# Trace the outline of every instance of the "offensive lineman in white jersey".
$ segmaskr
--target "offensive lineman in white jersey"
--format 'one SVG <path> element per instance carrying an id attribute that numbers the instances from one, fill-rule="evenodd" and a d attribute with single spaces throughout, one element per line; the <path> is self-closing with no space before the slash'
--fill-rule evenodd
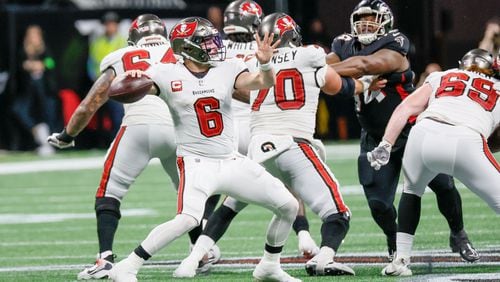
<path id="1" fill-rule="evenodd" d="M 263 11 L 260 5 L 252 0 L 237 0 L 230 3 L 226 8 L 224 12 L 224 32 L 229 39 L 223 40 L 226 50 L 227 58 L 239 58 L 246 62 L 253 58 L 255 53 L 256 45 L 254 37 L 261 22 L 263 17 Z M 250 108 L 249 101 L 243 102 L 233 98 L 233 113 L 235 124 L 235 135 L 239 152 L 247 156 L 248 147 L 250 140 L 250 116 L 251 112 Z M 299 198 L 299 211 L 292 228 L 298 237 L 298 246 L 299 252 L 309 258 L 315 255 L 319 252 L 319 248 L 309 233 L 309 224 L 305 215 L 304 203 Z M 240 211 L 240 207 L 227 203 L 216 211 L 221 220 L 228 222 Z M 206 234 L 210 237 L 212 234 Z"/>
<path id="2" fill-rule="evenodd" d="M 334 261 L 334 256 L 348 230 L 350 213 L 341 196 L 338 182 L 313 145 L 316 114 L 320 89 L 331 95 L 337 94 L 344 85 L 344 81 L 350 80 L 356 86 L 356 90 L 359 94 L 366 85 L 348 78 L 341 78 L 333 69 L 326 65 L 324 49 L 315 46 L 301 47 L 301 36 L 299 28 L 291 17 L 283 13 L 275 13 L 265 17 L 259 27 L 259 35 L 270 33 L 276 34 L 275 40 L 281 39 L 280 44 L 272 59 L 277 71 L 276 84 L 271 88 L 251 92 L 251 138 L 248 157 L 264 165 L 271 173 L 279 178 L 323 220 L 321 229 L 322 239 L 320 252 L 306 263 L 306 270 L 311 275 L 354 275 L 354 271 L 347 266 Z M 221 218 L 220 209 L 236 206 L 240 211 L 247 205 L 228 196 L 223 204 L 210 218 L 203 233 L 197 241 L 191 253 L 181 264 L 178 269 L 193 273 L 196 268 L 195 264 L 223 234 L 233 218 Z M 257 65 L 256 60 L 252 58 L 249 62 L 253 70 Z"/>
<path id="3" fill-rule="evenodd" d="M 496 213 L 500 214 L 500 166 L 491 153 L 486 140 L 494 131 L 498 138 L 500 115 L 500 81 L 493 76 L 498 76 L 498 65 L 494 63 L 493 56 L 485 50 L 473 49 L 464 55 L 460 62 L 459 68 L 446 71 L 433 73 L 426 79 L 425 83 L 396 108 L 386 128 L 382 142 L 371 152 L 372 166 L 385 165 L 389 160 L 392 146 L 410 116 L 418 115 L 417 122 L 410 132 L 403 159 L 404 187 L 399 206 L 397 241 L 397 257 L 381 271 L 383 275 L 400 276 L 412 276 L 412 271 L 408 268 L 414 236 L 420 217 L 421 198 L 429 181 L 439 173 L 453 175 L 486 202 Z"/>
<path id="4" fill-rule="evenodd" d="M 113 266 L 114 256 L 112 249 L 115 234 L 121 214 L 120 205 L 130 186 L 146 167 L 151 159 L 158 158 L 176 188 L 179 183 L 177 172 L 175 152 L 176 148 L 172 117 L 168 108 L 160 98 L 149 95 L 134 103 L 124 105 L 125 111 L 121 128 L 108 150 L 100 183 L 96 195 L 95 207 L 97 222 L 97 230 L 99 245 L 99 252 L 96 262 L 93 266 L 86 268 L 78 274 L 78 279 L 96 279 L 105 278 Z M 110 53 L 101 62 L 100 69 L 102 73 L 78 108 L 72 116 L 66 128 L 60 133 L 54 133 L 47 139 L 50 144 L 61 149 L 74 146 L 74 138 L 83 130 L 97 110 L 108 100 L 107 91 L 112 80 L 119 74 L 132 69 L 147 70 L 152 64 L 168 64 L 177 62 L 167 39 L 167 30 L 161 19 L 152 14 L 143 14 L 136 18 L 131 25 L 129 32 L 129 46 Z M 201 232 L 201 227 L 190 233 L 191 241 L 194 243 Z M 218 259 L 218 251 L 217 247 L 207 255 L 216 257 L 211 260 Z"/>
<path id="5" fill-rule="evenodd" d="M 205 200 L 212 194 L 227 194 L 248 202 L 258 204 L 274 212 L 274 216 L 268 227 L 264 256 L 253 272 L 254 278 L 258 280 L 291 281 L 301 281 L 292 277 L 280 268 L 280 254 L 289 233 L 298 208 L 298 203 L 282 183 L 271 175 L 261 166 L 236 152 L 234 146 L 234 135 L 231 104 L 233 89 L 262 89 L 273 85 L 275 77 L 270 60 L 275 46 L 271 45 L 272 37 L 266 34 L 262 40 L 257 38 L 256 56 L 260 64 L 260 70 L 251 74 L 241 60 L 224 60 L 225 52 L 219 32 L 207 19 L 196 17 L 182 19 L 170 32 L 170 41 L 175 54 L 181 55 L 184 59 L 183 63 L 156 66 L 148 70 L 147 74 L 156 82 L 152 92 L 159 95 L 168 105 L 173 117 L 177 144 L 177 161 L 180 181 L 178 197 L 178 212 L 175 218 L 154 228 L 145 240 L 124 260 L 115 265 L 109 276 L 116 281 L 135 281 L 138 270 L 147 259 L 181 235 L 198 225 L 202 217 Z M 188 274 L 175 271 L 173 276 L 185 278 Z M 141 71 L 130 72 L 130 76 L 141 76 Z"/>

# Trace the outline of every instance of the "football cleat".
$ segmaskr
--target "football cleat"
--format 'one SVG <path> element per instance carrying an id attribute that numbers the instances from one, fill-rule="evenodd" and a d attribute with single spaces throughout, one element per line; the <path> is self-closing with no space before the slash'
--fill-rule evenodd
<path id="1" fill-rule="evenodd" d="M 256 281 L 267 281 L 288 282 L 301 282 L 302 280 L 293 277 L 281 269 L 279 262 L 264 261 L 263 258 L 256 267 L 253 272 L 253 276 Z"/>
<path id="2" fill-rule="evenodd" d="M 355 275 L 355 271 L 348 266 L 334 261 L 334 257 L 335 253 L 331 248 L 324 246 L 317 255 L 308 261 L 305 266 L 306 272 L 311 276 L 328 276 L 351 275 Z"/>
<path id="3" fill-rule="evenodd" d="M 109 272 L 108 276 L 112 281 L 119 282 L 137 282 L 137 274 L 140 267 L 144 261 L 132 252 L 128 257 L 116 264 L 114 266 Z"/>
<path id="4" fill-rule="evenodd" d="M 173 277 L 180 278 L 191 278 L 196 276 L 197 272 L 197 268 L 199 264 L 200 263 L 196 261 L 189 258 L 191 257 L 187 257 L 187 258 L 183 260 L 179 266 L 177 267 L 173 273 Z"/>
<path id="5" fill-rule="evenodd" d="M 411 259 L 407 258 L 396 257 L 396 259 L 394 260 L 389 264 L 385 267 L 383 269 L 381 273 L 382 275 L 387 276 L 410 276 L 412 275 L 412 271 L 408 267 L 410 260 Z"/>
<path id="6" fill-rule="evenodd" d="M 300 254 L 301 254 L 305 257 L 310 259 L 311 258 L 318 254 L 320 250 L 308 231 L 302 230 L 297 233 L 298 239 L 298 247 Z"/>
<path id="7" fill-rule="evenodd" d="M 211 249 L 208 252 L 198 264 L 196 271 L 197 274 L 201 274 L 209 272 L 210 269 L 212 265 L 217 263 L 220 259 L 221 257 L 221 253 L 219 248 L 217 245 L 213 245 Z"/>
<path id="8" fill-rule="evenodd" d="M 471 262 L 475 262 L 479 260 L 480 256 L 472 245 L 468 238 L 468 236 L 464 229 L 457 233 L 450 233 L 450 245 L 452 252 L 458 252 L 464 261 Z"/>
<path id="9" fill-rule="evenodd" d="M 107 278 L 109 272 L 113 267 L 113 263 L 115 255 L 111 254 L 102 259 L 99 253 L 94 265 L 86 268 L 79 273 L 78 274 L 76 279 L 81 280 L 100 279 Z"/>

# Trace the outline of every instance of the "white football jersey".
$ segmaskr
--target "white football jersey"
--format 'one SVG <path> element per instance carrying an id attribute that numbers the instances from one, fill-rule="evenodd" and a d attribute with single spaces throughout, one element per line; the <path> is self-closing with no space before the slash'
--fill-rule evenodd
<path id="1" fill-rule="evenodd" d="M 233 115 L 231 107 L 234 84 L 238 75 L 248 70 L 242 60 L 228 60 L 212 66 L 206 73 L 196 74 L 189 71 L 182 63 L 170 64 L 158 64 L 148 70 L 147 74 L 154 80 L 160 91 L 159 97 L 166 100 L 173 118 L 176 133 L 177 155 L 182 156 L 194 155 L 215 158 L 226 158 L 234 155 L 234 136 Z"/>
<path id="2" fill-rule="evenodd" d="M 242 60 L 246 62 L 254 56 L 256 51 L 257 47 L 256 41 L 246 42 L 234 42 L 230 40 L 223 40 L 224 45 L 226 48 L 226 58 L 230 59 L 233 58 L 237 58 Z M 235 118 L 248 118 L 250 114 L 250 105 L 237 100 L 233 100 L 233 111 Z"/>
<path id="3" fill-rule="evenodd" d="M 160 44 L 152 46 L 148 45 L 139 47 L 129 46 L 115 51 L 107 55 L 102 61 L 100 65 L 101 73 L 108 68 L 113 68 L 117 75 L 129 70 L 138 69 L 145 71 L 153 65 L 160 64 L 175 63 L 175 58 L 169 43 L 165 42 Z M 150 124 L 166 124 L 173 125 L 171 116 L 167 106 L 163 101 L 156 96 L 147 94 L 144 98 L 134 103 L 124 104 L 125 113 L 121 125 Z"/>
<path id="4" fill-rule="evenodd" d="M 429 83 L 433 90 L 427 109 L 418 116 L 417 122 L 427 117 L 435 118 L 456 125 L 465 126 L 478 132 L 487 138 L 500 122 L 500 83 L 497 79 L 474 72 L 467 71 L 456 69 L 452 69 L 444 72 L 436 72 L 431 74 L 425 81 Z"/>
<path id="5" fill-rule="evenodd" d="M 263 89 L 259 91 L 251 91 L 251 135 L 263 134 L 288 135 L 312 140 L 316 123 L 316 114 L 320 89 L 324 84 L 324 78 L 317 77 L 319 69 L 326 65 L 325 58 L 326 54 L 323 48 L 313 45 L 305 47 L 289 48 L 279 48 L 273 56 L 272 61 L 276 75 L 276 84 L 269 89 Z M 257 60 L 252 58 L 250 71 L 258 68 Z"/>

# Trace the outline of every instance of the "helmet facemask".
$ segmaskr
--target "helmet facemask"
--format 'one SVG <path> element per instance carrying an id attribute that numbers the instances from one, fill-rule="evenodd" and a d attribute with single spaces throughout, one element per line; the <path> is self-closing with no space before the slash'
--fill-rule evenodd
<path id="1" fill-rule="evenodd" d="M 174 53 L 182 56 L 188 59 L 201 64 L 210 64 L 214 62 L 225 60 L 226 53 L 226 49 L 222 42 L 222 38 L 217 30 L 208 20 L 197 17 L 189 18 L 183 20 L 172 29 L 170 36 L 171 43 Z"/>
<path id="2" fill-rule="evenodd" d="M 384 35 L 392 29 L 393 21 L 393 16 L 388 6 L 379 4 L 376 9 L 369 6 L 363 6 L 359 7 L 352 13 L 350 18 L 352 35 L 358 39 L 358 41 L 364 45 L 371 44 L 380 36 Z"/>

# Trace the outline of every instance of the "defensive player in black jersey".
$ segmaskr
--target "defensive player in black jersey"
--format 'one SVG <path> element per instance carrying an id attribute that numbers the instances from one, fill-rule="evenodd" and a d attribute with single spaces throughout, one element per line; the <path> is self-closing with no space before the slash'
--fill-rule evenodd
<path id="1" fill-rule="evenodd" d="M 388 166 L 372 168 L 370 152 L 382 141 L 384 130 L 394 109 L 415 89 L 413 83 L 414 74 L 411 69 L 407 56 L 410 46 L 408 38 L 397 30 L 393 30 L 393 15 L 388 5 L 380 0 L 362 0 L 354 9 L 350 18 L 352 33 L 338 36 L 334 39 L 327 60 L 339 74 L 356 78 L 370 76 L 375 80 L 385 80 L 386 84 L 382 89 L 375 91 L 368 90 L 359 95 L 354 95 L 357 116 L 362 128 L 360 148 L 361 153 L 358 159 L 358 176 L 366 197 L 373 218 L 386 235 L 390 261 L 396 249 L 397 214 L 393 203 L 401 169 L 403 152 L 411 125 L 411 120 L 393 146 Z M 463 227 L 461 199 L 451 176 L 440 174 L 429 183 L 429 187 L 434 191 L 437 197 L 438 207 L 447 220 L 450 228 L 450 246 L 454 252 L 459 252 L 463 259 L 470 262 L 478 261 L 479 256 L 471 244 Z M 347 89 L 343 93 L 353 95 L 354 91 Z"/>

